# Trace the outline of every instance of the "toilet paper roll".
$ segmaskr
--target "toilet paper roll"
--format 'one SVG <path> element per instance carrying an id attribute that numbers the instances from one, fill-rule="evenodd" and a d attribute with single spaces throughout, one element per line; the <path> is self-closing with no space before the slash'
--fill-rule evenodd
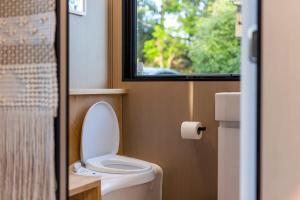
<path id="1" fill-rule="evenodd" d="M 191 122 L 187 121 L 189 122 L 183 122 L 181 126 L 181 137 L 184 139 L 197 139 L 197 140 L 201 139 L 203 132 L 204 131 L 198 131 L 199 128 L 203 126 L 202 125 L 201 122 Z"/>

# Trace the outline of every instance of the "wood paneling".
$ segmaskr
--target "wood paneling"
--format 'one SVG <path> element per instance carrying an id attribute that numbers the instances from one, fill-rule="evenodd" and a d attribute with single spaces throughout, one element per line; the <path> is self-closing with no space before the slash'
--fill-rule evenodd
<path id="1" fill-rule="evenodd" d="M 59 168 L 59 172 L 56 173 L 60 175 L 57 181 L 59 186 L 59 193 L 58 195 L 60 200 L 64 200 L 67 199 L 67 171 L 66 167 L 68 163 L 67 158 L 67 147 L 66 149 L 67 143 L 67 126 L 68 122 L 67 115 L 67 92 L 68 94 L 67 85 L 67 71 L 68 65 L 67 67 L 68 62 L 67 57 L 68 59 L 67 52 L 67 37 L 68 39 L 67 32 L 67 1 L 55 1 L 60 4 L 57 7 L 59 14 L 58 24 L 59 26 L 58 35 L 60 36 L 56 38 L 59 43 L 59 59 L 59 64 L 58 62 L 59 70 L 59 89 L 60 93 L 59 104 L 60 109 L 59 110 L 59 131 L 60 137 L 58 141 L 60 141 L 58 155 L 55 155 L 60 159 Z"/>
<path id="2" fill-rule="evenodd" d="M 287 1 L 279 1 L 267 0 L 262 2 L 263 23 L 262 30 L 263 36 L 262 63 L 262 156 L 262 200 L 296 200 L 300 199 L 300 150 L 299 146 L 300 142 L 299 126 L 300 118 L 300 92 L 299 88 L 300 82 L 300 58 L 299 54 L 300 50 L 300 14 L 299 9 L 300 5 L 300 1 L 295 0 Z"/>
<path id="3" fill-rule="evenodd" d="M 79 176 L 70 172 L 69 179 L 69 195 L 71 200 L 101 200 L 101 181 L 100 177 Z"/>
<path id="4" fill-rule="evenodd" d="M 127 94 L 128 92 L 128 90 L 124 89 L 71 89 L 70 91 L 70 95 L 88 95 L 118 95 Z"/>
<path id="5" fill-rule="evenodd" d="M 121 134 L 120 140 L 120 144 L 119 153 L 122 153 L 122 124 L 122 95 L 83 95 L 85 96 L 79 95 L 81 96 L 70 96 L 69 105 L 70 114 L 69 118 L 69 164 L 71 164 L 79 160 L 80 160 L 80 148 L 81 134 L 82 124 L 87 111 L 93 104 L 99 101 L 105 101 L 111 104 L 115 110 L 119 122 Z"/>
<path id="6" fill-rule="evenodd" d="M 217 154 L 218 150 L 217 123 L 214 118 L 214 95 L 218 92 L 224 92 L 239 91 L 239 82 L 122 82 L 122 50 L 122 8 L 121 1 L 117 0 L 113 0 L 114 4 L 113 19 L 113 69 L 113 86 L 116 88 L 128 88 L 130 92 L 123 100 L 123 128 L 125 136 L 124 139 L 124 154 L 135 157 L 159 164 L 164 169 L 163 192 L 163 200 L 217 200 L 217 171 L 218 159 Z M 187 120 L 202 121 L 205 126 L 207 126 L 207 130 L 202 140 L 197 141 L 180 139 L 180 127 L 182 122 Z"/>
<path id="7" fill-rule="evenodd" d="M 99 200 L 103 199 L 101 197 L 101 193 L 99 187 L 95 188 L 93 188 L 89 190 L 73 196 L 68 199 L 72 200 Z"/>
<path id="8" fill-rule="evenodd" d="M 238 83 L 220 83 L 207 82 L 197 83 L 192 90 L 194 94 L 193 96 L 188 83 L 176 82 L 162 83 L 157 82 L 155 83 L 142 83 L 126 84 L 130 89 L 130 93 L 123 99 L 123 120 L 125 137 L 124 138 L 124 154 L 135 157 L 159 164 L 163 168 L 164 172 L 163 194 L 164 200 L 180 200 L 184 199 L 191 200 L 217 200 L 217 177 L 218 143 L 217 128 L 218 124 L 215 120 L 214 111 L 214 94 L 218 92 L 227 91 L 239 91 Z M 207 127 L 207 131 L 203 136 L 202 140 L 197 141 L 191 140 L 183 140 L 180 135 L 180 126 L 183 121 L 190 121 L 200 121 Z"/>

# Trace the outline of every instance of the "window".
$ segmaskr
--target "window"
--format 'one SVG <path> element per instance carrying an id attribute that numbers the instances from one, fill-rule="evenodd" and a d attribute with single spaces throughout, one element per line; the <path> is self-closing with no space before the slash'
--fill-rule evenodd
<path id="1" fill-rule="evenodd" d="M 240 4 L 237 0 L 124 0 L 123 9 L 123 79 L 128 81 L 133 80 L 239 80 L 240 66 L 240 36 L 239 31 L 241 23 L 239 20 Z"/>

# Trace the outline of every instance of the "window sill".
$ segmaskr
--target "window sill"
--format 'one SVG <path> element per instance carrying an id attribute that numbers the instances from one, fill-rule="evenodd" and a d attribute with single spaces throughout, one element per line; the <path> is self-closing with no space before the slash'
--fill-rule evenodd
<path id="1" fill-rule="evenodd" d="M 128 89 L 70 89 L 69 94 L 69 95 L 73 96 L 86 95 L 124 95 L 128 93 Z"/>
<path id="2" fill-rule="evenodd" d="M 178 76 L 159 76 L 155 75 L 147 76 L 135 76 L 127 77 L 123 75 L 123 81 L 127 82 L 144 81 L 240 81 L 240 75 L 236 74 L 228 74 L 226 75 L 203 75 L 191 76 L 193 75 L 187 76 L 182 75 Z"/>

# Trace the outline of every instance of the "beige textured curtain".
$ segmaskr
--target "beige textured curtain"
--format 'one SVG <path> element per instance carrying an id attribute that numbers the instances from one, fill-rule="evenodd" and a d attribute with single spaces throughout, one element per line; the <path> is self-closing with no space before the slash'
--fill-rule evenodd
<path id="1" fill-rule="evenodd" d="M 56 187 L 54 167 L 54 137 L 53 122 L 56 115 L 58 100 L 57 94 L 56 61 L 54 48 L 55 36 L 55 0 L 0 0 L 0 200 L 54 200 Z"/>

